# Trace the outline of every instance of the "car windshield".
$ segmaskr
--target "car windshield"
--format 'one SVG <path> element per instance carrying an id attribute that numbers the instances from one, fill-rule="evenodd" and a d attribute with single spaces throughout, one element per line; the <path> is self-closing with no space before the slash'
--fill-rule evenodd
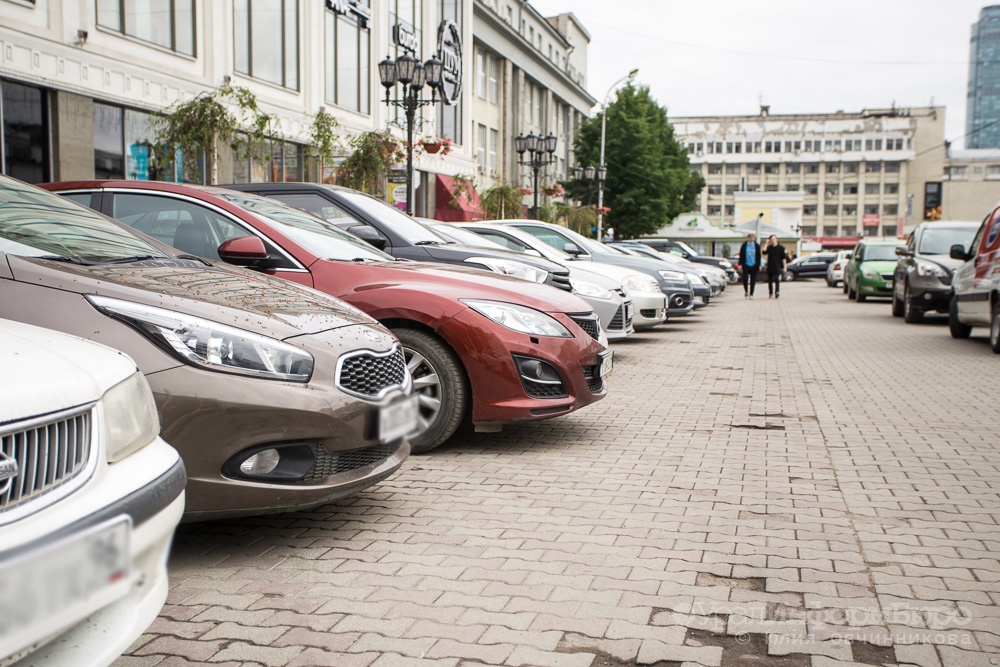
<path id="1" fill-rule="evenodd" d="M 479 235 L 453 224 L 437 223 L 438 224 L 427 224 L 432 230 L 451 241 L 473 247 L 487 248 L 493 250 L 500 250 L 509 252 L 512 250 L 507 247 L 489 240 Z"/>
<path id="2" fill-rule="evenodd" d="M 394 258 L 380 251 L 369 244 L 342 230 L 332 223 L 296 208 L 281 203 L 275 200 L 246 194 L 225 192 L 218 195 L 258 216 L 316 256 L 332 260 L 355 261 L 359 260 L 394 261 Z"/>
<path id="3" fill-rule="evenodd" d="M 90 210 L 69 200 L 5 177 L 0 177 L 0 251 L 14 255 L 40 257 L 85 264 L 130 260 L 167 258 L 166 254 L 146 241 Z"/>
<path id="4" fill-rule="evenodd" d="M 428 227 L 397 209 L 385 203 L 361 193 L 342 191 L 337 193 L 351 204 L 376 219 L 379 223 L 389 227 L 393 232 L 413 245 L 428 245 L 447 244 L 449 240 L 436 233 Z"/>
<path id="5" fill-rule="evenodd" d="M 872 245 L 865 246 L 862 257 L 862 261 L 879 261 L 896 260 L 895 245 Z"/>
<path id="6" fill-rule="evenodd" d="M 674 241 L 678 246 L 690 255 L 696 257 L 701 255 L 688 245 L 686 243 L 678 241 Z"/>
<path id="7" fill-rule="evenodd" d="M 919 254 L 930 255 L 948 255 L 952 245 L 961 245 L 967 250 L 970 243 L 976 232 L 976 228 L 963 228 L 929 227 L 923 231 L 918 249 Z"/>

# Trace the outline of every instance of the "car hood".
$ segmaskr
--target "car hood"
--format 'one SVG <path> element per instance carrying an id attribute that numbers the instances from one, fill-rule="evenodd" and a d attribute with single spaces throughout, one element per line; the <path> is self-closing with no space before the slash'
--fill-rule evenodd
<path id="1" fill-rule="evenodd" d="M 89 403 L 99 399 L 106 390 L 136 372 L 136 365 L 127 355 L 98 344 L 47 329 L 0 319 L 0 365 L 6 378 L 16 378 L 16 382 L 0 382 L 0 424 L 54 412 Z"/>
<path id="2" fill-rule="evenodd" d="M 220 263 L 207 266 L 200 261 L 173 258 L 138 263 L 84 266 L 22 256 L 6 255 L 14 280 L 82 294 L 96 294 L 173 310 L 281 339 L 358 324 L 377 325 L 369 316 L 340 300 L 288 282 Z"/>
<path id="3" fill-rule="evenodd" d="M 898 263 L 896 260 L 873 260 L 871 261 L 862 261 L 860 264 L 862 269 L 872 270 L 878 273 L 889 273 L 893 272 Z"/>
<path id="4" fill-rule="evenodd" d="M 939 265 L 948 270 L 949 274 L 962 265 L 965 261 L 951 258 L 949 255 L 941 254 L 936 254 L 934 255 L 918 255 L 914 258 L 920 261 L 932 262 Z"/>
<path id="5" fill-rule="evenodd" d="M 546 285 L 494 273 L 485 269 L 421 262 L 367 262 L 359 266 L 367 267 L 370 272 L 359 273 L 356 291 L 361 292 L 370 289 L 398 287 L 429 295 L 434 295 L 455 299 L 482 299 L 518 303 L 546 312 L 579 313 L 593 310 L 584 301 L 574 294 Z"/>
<path id="6" fill-rule="evenodd" d="M 451 244 L 447 245 L 430 245 L 425 247 L 429 256 L 436 260 L 444 262 L 461 262 L 471 256 L 487 257 L 505 260 L 516 261 L 543 269 L 550 273 L 564 271 L 565 267 L 546 259 L 512 252 L 459 244 Z"/>

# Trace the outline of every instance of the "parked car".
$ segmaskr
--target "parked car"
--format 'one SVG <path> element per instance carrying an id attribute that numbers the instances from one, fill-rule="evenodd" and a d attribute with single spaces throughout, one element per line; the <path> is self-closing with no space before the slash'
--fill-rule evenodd
<path id="1" fill-rule="evenodd" d="M 1000 203 L 993 208 L 979 227 L 968 247 L 959 242 L 950 247 L 949 257 L 963 263 L 954 270 L 952 279 L 953 293 L 949 309 L 949 326 L 951 334 L 954 338 L 964 339 L 970 336 L 974 327 L 989 326 L 989 343 L 994 353 L 1000 353 Z"/>
<path id="2" fill-rule="evenodd" d="M 666 298 L 655 279 L 645 274 L 626 268 L 598 262 L 580 261 L 574 256 L 564 252 L 515 227 L 484 222 L 462 223 L 463 228 L 516 252 L 529 254 L 534 253 L 566 266 L 571 270 L 571 280 L 581 281 L 612 280 L 621 285 L 616 289 L 632 301 L 634 308 L 632 322 L 635 330 L 647 330 L 663 322 L 666 317 Z"/>
<path id="3" fill-rule="evenodd" d="M 7 320 L 0 320 L 0 539 L 0 665 L 108 665 L 130 646 L 158 615 L 168 593 L 166 563 L 173 533 L 183 513 L 185 473 L 177 452 L 160 438 L 155 404 L 146 380 L 127 355 L 76 337 Z M 9 247 L 7 237 L 0 237 L 0 248 Z"/>
<path id="4" fill-rule="evenodd" d="M 782 278 L 788 281 L 792 281 L 802 279 L 820 277 L 826 277 L 829 265 L 834 262 L 837 256 L 833 253 L 819 253 L 801 257 L 799 257 L 788 263 L 787 270 Z"/>
<path id="5" fill-rule="evenodd" d="M 656 250 L 672 253 L 692 262 L 705 264 L 723 269 L 731 282 L 736 282 L 739 278 L 732 261 L 725 258 L 702 255 L 696 251 L 684 242 L 658 238 L 644 238 L 636 240 Z"/>
<path id="6" fill-rule="evenodd" d="M 892 303 L 892 316 L 903 317 L 907 323 L 917 323 L 923 320 L 924 314 L 929 311 L 947 313 L 950 309 L 952 273 L 962 262 L 950 256 L 951 246 L 961 245 L 966 253 L 980 223 L 972 222 L 924 222 L 917 226 L 909 238 L 905 246 L 896 248 L 898 260 L 894 273 Z"/>
<path id="7" fill-rule="evenodd" d="M 402 356 L 419 397 L 419 427 L 410 439 L 414 452 L 425 452 L 447 441 L 468 415 L 477 428 L 495 430 L 503 423 L 549 418 L 573 412 L 606 396 L 605 377 L 611 372 L 613 359 L 597 317 L 580 298 L 558 289 L 473 268 L 397 260 L 328 221 L 279 201 L 228 189 L 133 181 L 61 183 L 47 186 L 73 197 L 92 196 L 92 204 L 143 232 L 171 242 L 183 251 L 204 253 L 216 267 L 220 260 L 245 265 L 338 297 L 380 321 L 400 339 Z"/>
<path id="8" fill-rule="evenodd" d="M 893 288 L 893 273 L 896 263 L 895 249 L 901 246 L 899 241 L 892 240 L 862 239 L 852 251 L 852 257 L 845 271 L 845 288 L 850 298 L 862 302 L 870 296 L 891 297 Z"/>
<path id="9" fill-rule="evenodd" d="M 104 343 L 133 357 L 148 381 L 155 396 L 164 438 L 180 452 L 188 472 L 186 518 L 195 519 L 274 512 L 326 503 L 375 483 L 395 471 L 410 452 L 405 436 L 415 428 L 415 404 L 399 345 L 389 332 L 363 313 L 339 301 L 283 281 L 177 252 L 75 203 L 3 176 L 0 181 L 0 317 L 43 326 Z M 176 226 L 179 234 L 190 234 L 191 223 Z M 366 368 L 381 372 L 358 376 Z"/>
<path id="10" fill-rule="evenodd" d="M 622 340 L 634 333 L 633 322 L 634 305 L 621 284 L 610 278 L 593 274 L 585 275 L 578 270 L 574 270 L 562 262 L 555 262 L 569 269 L 573 293 L 589 304 L 598 316 L 610 342 Z M 453 223 L 444 223 L 439 221 L 419 219 L 425 224 L 441 236 L 470 247 L 485 247 L 493 250 L 511 254 L 515 258 L 524 252 L 517 252 Z"/>
<path id="11" fill-rule="evenodd" d="M 514 260 L 504 253 L 497 253 L 486 248 L 455 244 L 435 233 L 422 223 L 391 206 L 366 194 L 344 187 L 315 183 L 255 183 L 225 185 L 226 188 L 273 198 L 295 207 L 300 208 L 329 221 L 392 256 L 398 258 L 468 267 L 472 266 L 571 291 L 568 272 L 565 268 L 540 258 L 524 257 Z"/>
<path id="12" fill-rule="evenodd" d="M 540 240 L 581 260 L 599 262 L 628 268 L 651 277 L 656 280 L 660 289 L 667 297 L 667 317 L 689 314 L 694 307 L 693 292 L 690 282 L 685 273 L 671 269 L 660 262 L 640 257 L 631 256 L 616 249 L 585 237 L 564 227 L 534 220 L 502 220 L 495 223 L 512 226 L 532 235 Z"/>
<path id="13" fill-rule="evenodd" d="M 607 244 L 624 251 L 629 254 L 645 257 L 670 264 L 690 275 L 694 284 L 698 286 L 702 283 L 708 287 L 708 292 L 707 296 L 701 288 L 695 290 L 696 298 L 700 294 L 709 298 L 717 296 L 728 286 L 728 279 L 726 273 L 720 268 L 701 263 L 695 263 L 674 254 L 658 251 L 642 243 L 629 241 L 627 242 L 615 242 Z"/>
<path id="14" fill-rule="evenodd" d="M 605 246 L 611 248 L 620 253 L 638 258 L 651 259 L 670 269 L 684 274 L 691 288 L 693 296 L 693 309 L 699 309 L 709 305 L 713 292 L 710 283 L 699 273 L 684 266 L 680 266 L 677 261 L 670 259 L 665 260 L 658 257 L 650 257 L 631 248 L 614 243 L 604 243 Z"/>
<path id="15" fill-rule="evenodd" d="M 843 283 L 844 279 L 844 273 L 847 265 L 852 255 L 851 251 L 838 251 L 834 259 L 827 267 L 826 282 L 829 287 L 835 287 L 839 284 Z"/>

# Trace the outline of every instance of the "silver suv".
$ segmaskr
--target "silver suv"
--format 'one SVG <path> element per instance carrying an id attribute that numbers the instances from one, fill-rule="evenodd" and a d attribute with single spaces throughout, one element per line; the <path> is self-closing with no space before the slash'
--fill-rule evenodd
<path id="1" fill-rule="evenodd" d="M 909 238 L 905 247 L 898 247 L 895 252 L 899 259 L 894 272 L 892 303 L 892 314 L 897 317 L 904 317 L 907 323 L 916 323 L 922 321 L 925 313 L 931 311 L 947 313 L 950 305 L 952 276 L 953 272 L 962 262 L 950 256 L 951 246 L 960 245 L 967 249 L 979 225 L 974 222 L 925 222 L 918 225 Z"/>

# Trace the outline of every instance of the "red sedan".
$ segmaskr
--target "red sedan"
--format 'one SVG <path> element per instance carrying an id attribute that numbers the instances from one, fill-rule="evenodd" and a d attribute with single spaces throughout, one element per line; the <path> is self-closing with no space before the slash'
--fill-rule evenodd
<path id="1" fill-rule="evenodd" d="M 612 355 L 597 317 L 581 299 L 551 287 L 476 270 L 395 259 L 324 220 L 271 199 L 218 188 L 139 181 L 77 181 L 42 186 L 113 217 L 158 240 L 195 256 L 237 264 L 313 287 L 352 304 L 390 328 L 401 341 L 421 404 L 421 432 L 411 440 L 412 452 L 424 452 L 446 441 L 468 415 L 479 430 L 492 430 L 502 423 L 562 416 L 605 397 L 605 378 L 612 368 Z"/>

